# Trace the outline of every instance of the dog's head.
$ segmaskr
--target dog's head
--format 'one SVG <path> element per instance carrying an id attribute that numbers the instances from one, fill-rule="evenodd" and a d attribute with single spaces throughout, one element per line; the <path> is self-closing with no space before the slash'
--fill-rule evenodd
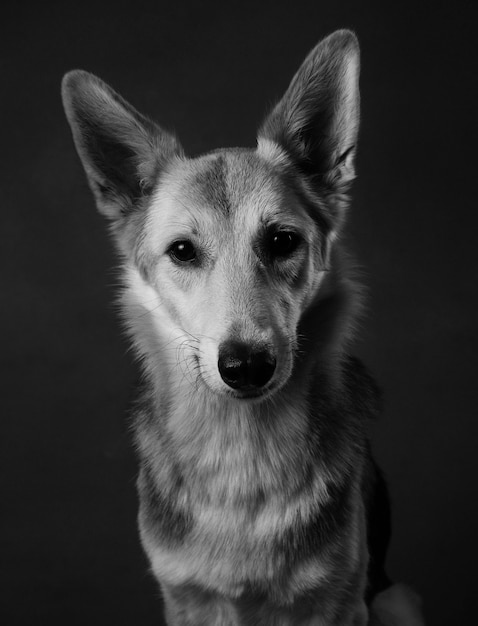
<path id="1" fill-rule="evenodd" d="M 285 94 L 266 119 L 259 132 L 257 149 L 225 149 L 190 159 L 186 158 L 176 138 L 142 115 L 99 79 L 83 71 L 73 71 L 65 76 L 63 84 L 64 105 L 78 151 L 100 211 L 109 219 L 113 236 L 124 261 L 126 289 L 123 300 L 125 315 L 139 352 L 153 372 L 158 364 L 181 371 L 183 381 L 203 384 L 215 392 L 239 398 L 264 397 L 285 384 L 293 371 L 304 315 L 319 300 L 328 299 L 333 289 L 330 277 L 334 243 L 345 213 L 347 188 L 354 176 L 353 162 L 357 139 L 359 112 L 358 76 L 359 55 L 356 37 L 348 31 L 337 31 L 317 45 L 305 60 Z"/>

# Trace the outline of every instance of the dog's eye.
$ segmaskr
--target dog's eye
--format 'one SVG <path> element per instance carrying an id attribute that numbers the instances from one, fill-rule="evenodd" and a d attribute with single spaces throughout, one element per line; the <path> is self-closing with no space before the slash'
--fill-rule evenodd
<path id="1" fill-rule="evenodd" d="M 300 243 L 300 238 L 296 233 L 288 231 L 277 231 L 271 235 L 269 244 L 270 252 L 273 257 L 283 257 L 288 256 L 293 253 Z"/>
<path id="2" fill-rule="evenodd" d="M 190 241 L 186 240 L 181 240 L 173 243 L 169 249 L 169 253 L 173 261 L 181 263 L 189 263 L 195 261 L 197 257 L 197 253 L 195 247 Z"/>

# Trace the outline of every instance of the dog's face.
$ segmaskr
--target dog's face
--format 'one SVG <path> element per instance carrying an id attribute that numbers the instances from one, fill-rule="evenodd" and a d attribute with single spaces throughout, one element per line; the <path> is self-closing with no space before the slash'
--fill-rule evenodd
<path id="1" fill-rule="evenodd" d="M 276 164 L 267 150 L 224 150 L 192 160 L 180 159 L 164 175 L 152 195 L 140 240 L 144 277 L 158 294 L 164 314 L 162 325 L 183 340 L 182 355 L 204 383 L 216 392 L 241 397 L 262 395 L 281 386 L 289 377 L 297 341 L 297 329 L 301 313 L 323 277 L 327 236 L 290 186 L 280 166 L 281 152 L 276 150 Z"/>
<path id="2" fill-rule="evenodd" d="M 341 30 L 320 43 L 309 55 L 282 99 L 267 118 L 260 132 L 257 149 L 224 149 L 191 160 L 185 157 L 176 139 L 142 116 L 103 83 L 85 72 L 72 72 L 64 79 L 64 101 L 73 134 L 99 208 L 110 219 L 114 236 L 127 268 L 126 314 L 141 355 L 181 370 L 184 380 L 209 387 L 215 393 L 241 398 L 264 398 L 286 383 L 293 368 L 301 315 L 322 290 L 331 246 L 342 219 L 347 185 L 353 177 L 353 159 L 358 123 L 358 48 L 353 34 Z"/>

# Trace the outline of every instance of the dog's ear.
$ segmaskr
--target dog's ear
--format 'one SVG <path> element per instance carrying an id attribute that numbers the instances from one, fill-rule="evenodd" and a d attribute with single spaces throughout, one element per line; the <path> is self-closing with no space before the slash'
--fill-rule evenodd
<path id="1" fill-rule="evenodd" d="M 106 84 L 91 73 L 75 69 L 64 76 L 62 84 L 62 95 L 65 112 L 71 127 L 75 144 L 85 170 L 99 210 L 117 225 L 137 203 L 139 199 L 152 191 L 157 176 L 168 160 L 183 152 L 174 136 L 164 131 L 153 122 L 138 112 Z"/>
<path id="2" fill-rule="evenodd" d="M 341 30 L 333 33 L 322 41 L 311 51 L 294 77 L 285 94 L 268 116 L 259 132 L 259 143 L 261 138 L 273 141 L 289 154 L 296 166 L 316 185 L 331 193 L 345 192 L 354 177 L 354 167 L 353 163 L 357 140 L 359 121 L 359 48 L 356 36 L 349 30 Z"/>

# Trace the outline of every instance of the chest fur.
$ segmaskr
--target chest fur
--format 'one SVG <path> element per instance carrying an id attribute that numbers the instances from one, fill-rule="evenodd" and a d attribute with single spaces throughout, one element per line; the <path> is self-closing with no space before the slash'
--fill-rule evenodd
<path id="1" fill-rule="evenodd" d="M 322 491 L 323 503 L 318 501 L 313 489 L 299 493 L 290 502 L 278 497 L 271 497 L 257 506 L 255 511 L 242 506 L 225 505 L 221 506 L 203 504 L 191 511 L 190 529 L 181 541 L 169 541 L 159 536 L 147 517 L 148 505 L 141 507 L 140 522 L 142 540 L 157 578 L 171 585 L 197 585 L 232 598 L 240 596 L 250 589 L 267 594 L 295 597 L 299 590 L 305 591 L 315 587 L 346 566 L 342 556 L 347 555 L 347 567 L 354 566 L 358 552 L 361 531 L 359 513 L 360 508 L 353 500 L 352 490 L 347 487 L 341 493 L 332 495 Z"/>
<path id="2" fill-rule="evenodd" d="M 346 477 L 355 456 L 350 450 L 345 456 L 337 447 L 333 464 L 321 450 L 322 428 L 326 423 L 328 415 L 310 417 L 305 403 L 294 398 L 265 407 L 242 409 L 233 404 L 225 409 L 205 401 L 188 402 L 183 398 L 159 420 L 149 410 L 139 417 L 137 435 L 142 465 L 138 486 L 140 495 L 140 525 L 142 541 L 157 578 L 172 585 L 195 584 L 232 597 L 238 597 L 248 589 L 296 594 L 297 588 L 308 588 L 336 571 L 342 554 L 353 555 L 359 542 L 358 502 L 360 467 L 356 465 L 353 481 Z M 341 461 L 346 456 L 348 469 Z"/>

